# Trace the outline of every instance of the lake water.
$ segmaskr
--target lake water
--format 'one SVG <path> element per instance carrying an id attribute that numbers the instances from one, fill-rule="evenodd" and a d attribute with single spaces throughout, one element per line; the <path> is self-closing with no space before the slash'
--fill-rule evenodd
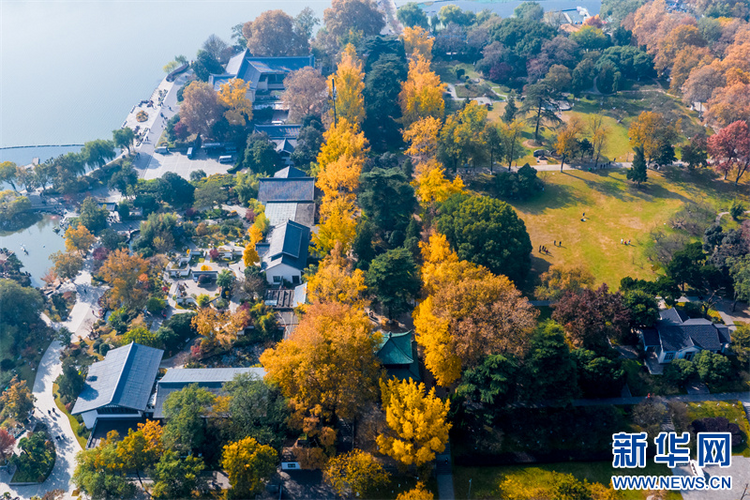
<path id="1" fill-rule="evenodd" d="M 219 0 L 188 1 L 54 0 L 41 1 L 0 0 L 0 147 L 21 145 L 76 144 L 99 138 L 111 138 L 111 132 L 121 126 L 131 108 L 141 100 L 148 98 L 165 75 L 161 68 L 178 54 L 192 59 L 209 34 L 216 34 L 229 43 L 232 26 L 253 19 L 264 10 L 281 9 L 293 16 L 308 5 L 322 18 L 323 10 L 330 5 L 330 0 L 233 1 Z M 16 156 L 40 156 L 30 151 L 0 150 L 0 157 L 10 159 Z"/>
<path id="2" fill-rule="evenodd" d="M 0 231 L 0 247 L 4 247 L 15 252 L 17 256 L 25 266 L 21 269 L 31 274 L 33 286 L 42 286 L 41 278 L 52 265 L 49 257 L 52 253 L 65 250 L 64 238 L 53 231 L 54 227 L 59 223 L 60 217 L 56 216 L 45 215 L 40 221 L 25 229 L 14 232 L 8 232 Z M 28 255 L 24 254 L 22 245 L 28 250 Z"/>

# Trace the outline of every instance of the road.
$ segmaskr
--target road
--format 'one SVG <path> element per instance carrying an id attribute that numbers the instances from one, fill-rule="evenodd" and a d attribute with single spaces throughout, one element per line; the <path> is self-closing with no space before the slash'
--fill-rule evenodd
<path id="1" fill-rule="evenodd" d="M 0 492 L 8 491 L 25 499 L 36 495 L 43 496 L 45 492 L 60 488 L 67 492 L 64 498 L 72 499 L 73 486 L 71 480 L 75 465 L 75 456 L 81 449 L 68 420 L 56 407 L 53 394 L 53 383 L 62 371 L 60 357 L 63 347 L 58 341 L 53 341 L 42 357 L 34 383 L 33 393 L 36 398 L 36 406 L 35 416 L 48 426 L 51 436 L 65 436 L 63 441 L 54 440 L 57 447 L 57 457 L 53 471 L 44 483 L 36 485 L 10 487 L 7 482 L 11 479 L 6 475 L 0 476 Z M 97 301 L 105 290 L 91 286 L 91 274 L 84 270 L 76 279 L 74 284 L 77 294 L 77 301 L 66 321 L 59 323 L 52 323 L 45 315 L 41 317 L 56 330 L 65 325 L 73 334 L 72 340 L 75 341 L 87 335 L 92 324 L 97 318 L 92 311 L 98 310 Z"/>

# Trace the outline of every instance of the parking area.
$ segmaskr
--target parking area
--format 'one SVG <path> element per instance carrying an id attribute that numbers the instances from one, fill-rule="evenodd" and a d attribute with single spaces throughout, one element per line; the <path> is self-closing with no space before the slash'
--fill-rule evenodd
<path id="1" fill-rule="evenodd" d="M 703 491 L 682 491 L 682 496 L 684 500 L 738 500 L 747 486 L 747 497 L 750 498 L 750 464 L 750 458 L 742 456 L 732 456 L 731 467 L 727 468 L 722 468 L 718 466 L 708 466 L 704 468 L 706 475 L 711 477 L 724 476 L 732 476 L 732 490 L 720 491 L 721 490 Z M 672 470 L 674 475 L 691 475 L 686 466 L 679 466 Z"/>
<path id="2" fill-rule="evenodd" d="M 166 172 L 173 172 L 188 180 L 191 172 L 198 170 L 203 170 L 207 176 L 219 173 L 227 173 L 228 169 L 232 167 L 235 163 L 224 164 L 220 163 L 216 155 L 209 156 L 202 150 L 191 159 L 190 159 L 183 153 L 176 152 L 164 154 L 154 153 L 146 168 L 138 170 L 140 177 L 147 180 L 161 178 Z"/>

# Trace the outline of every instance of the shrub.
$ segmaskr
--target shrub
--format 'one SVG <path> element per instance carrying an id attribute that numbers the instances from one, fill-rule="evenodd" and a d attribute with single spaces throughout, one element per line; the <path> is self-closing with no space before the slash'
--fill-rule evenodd
<path id="1" fill-rule="evenodd" d="M 744 440 L 743 434 L 738 424 L 730 422 L 725 417 L 709 417 L 697 420 L 692 422 L 692 426 L 695 432 L 727 432 L 731 434 L 732 438 L 732 447 L 736 447 L 742 444 Z"/>
<path id="2" fill-rule="evenodd" d="M 148 120 L 148 113 L 146 113 L 146 112 L 142 110 L 138 112 L 136 116 L 136 120 L 139 122 L 144 122 Z"/>
<path id="3" fill-rule="evenodd" d="M 165 309 L 166 305 L 166 301 L 161 298 L 153 296 L 149 298 L 147 305 L 147 309 L 149 313 L 156 314 L 161 312 Z"/>
<path id="4" fill-rule="evenodd" d="M 745 210 L 744 204 L 737 199 L 733 200 L 729 211 L 731 216 L 735 220 L 737 220 L 744 214 Z"/>
<path id="5" fill-rule="evenodd" d="M 504 199 L 521 200 L 528 200 L 540 192 L 542 188 L 542 182 L 537 176 L 537 171 L 527 163 L 516 172 L 510 172 L 504 171 L 500 172 L 495 175 L 495 191 L 497 196 Z"/>
<path id="6" fill-rule="evenodd" d="M 205 307 L 209 305 L 210 301 L 210 297 L 208 295 L 204 294 L 200 294 L 196 299 L 197 304 L 201 307 Z"/>
<path id="7" fill-rule="evenodd" d="M 214 248 L 212 248 L 209 252 L 209 256 L 212 261 L 214 261 L 218 259 L 220 254 L 218 250 Z"/>
<path id="8" fill-rule="evenodd" d="M 111 349 L 110 345 L 106 343 L 102 343 L 99 347 L 98 349 L 98 353 L 103 356 L 106 356 L 107 352 Z"/>

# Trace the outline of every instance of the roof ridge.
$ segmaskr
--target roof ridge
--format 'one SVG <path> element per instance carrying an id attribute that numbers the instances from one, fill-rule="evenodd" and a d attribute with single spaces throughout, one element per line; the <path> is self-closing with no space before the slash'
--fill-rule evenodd
<path id="1" fill-rule="evenodd" d="M 132 360 L 134 350 L 133 348 L 136 344 L 134 341 L 123 347 L 127 347 L 127 353 L 125 361 L 121 367 L 117 378 L 117 382 L 107 404 L 111 404 L 115 399 L 115 397 L 120 391 L 124 373 L 126 369 L 130 364 Z"/>

